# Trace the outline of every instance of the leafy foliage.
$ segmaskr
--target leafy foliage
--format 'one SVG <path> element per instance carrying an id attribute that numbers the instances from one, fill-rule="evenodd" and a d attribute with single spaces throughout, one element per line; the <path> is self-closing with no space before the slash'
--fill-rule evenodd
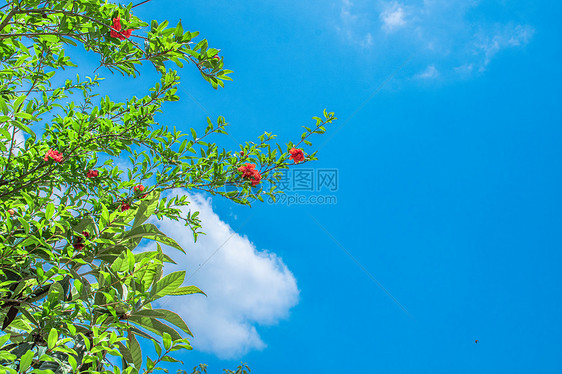
<path id="1" fill-rule="evenodd" d="M 191 348 L 188 337 L 193 335 L 182 318 L 170 310 L 154 309 L 152 303 L 162 297 L 205 293 L 195 286 L 184 286 L 185 272 L 175 272 L 164 276 L 164 264 L 175 262 L 162 250 L 160 243 L 184 252 L 174 240 L 161 232 L 148 218 L 183 220 L 196 240 L 202 226 L 196 212 L 183 213 L 189 202 L 186 196 L 174 196 L 175 187 L 221 195 L 242 205 L 274 195 L 279 170 L 290 166 L 289 149 L 309 143 L 308 136 L 325 132 L 325 125 L 336 118 L 328 112 L 303 134 L 299 143 L 270 147 L 274 136 L 266 132 L 257 142 L 245 142 L 238 151 L 225 151 L 209 140 L 212 136 L 226 133 L 226 119 L 209 120 L 201 134 L 192 129 L 186 134 L 155 121 L 164 103 L 177 100 L 178 74 L 169 67 L 170 62 L 182 67 L 184 63 L 193 64 L 214 89 L 230 78 L 218 49 L 209 48 L 206 40 L 193 41 L 199 33 L 184 31 L 181 24 L 171 28 L 166 21 L 146 23 L 132 15 L 132 3 L 125 7 L 96 0 L 11 0 L 0 8 L 0 269 L 0 320 L 4 333 L 0 338 L 0 369 L 10 373 L 152 373 L 164 362 L 179 362 L 170 353 Z M 75 66 L 66 52 L 78 45 L 100 57 L 100 67 L 137 77 L 139 63 L 151 63 L 160 74 L 160 79 L 145 96 L 117 102 L 96 93 L 101 80 L 100 76 L 70 78 L 66 68 Z M 269 191 L 243 177 L 238 169 L 248 163 L 257 164 L 261 181 L 273 182 Z M 134 29 L 130 38 L 110 37 L 113 19 L 119 17 L 124 30 Z M 142 354 L 140 338 L 154 343 L 155 359 Z M 155 251 L 135 251 L 143 239 L 158 242 Z M 248 373 L 244 365 L 229 373 Z M 130 165 L 124 169 L 116 160 L 126 159 Z M 193 372 L 207 372 L 204 364 Z M 317 159 L 313 153 L 304 162 Z"/>

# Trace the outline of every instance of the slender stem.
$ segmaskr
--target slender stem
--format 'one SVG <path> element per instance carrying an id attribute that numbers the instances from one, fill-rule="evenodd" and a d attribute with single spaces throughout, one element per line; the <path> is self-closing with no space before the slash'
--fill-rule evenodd
<path id="1" fill-rule="evenodd" d="M 0 30 L 1 30 L 8 24 L 11 19 L 17 12 L 16 8 L 13 8 L 6 16 L 0 25 Z"/>
<path id="2" fill-rule="evenodd" d="M 151 1 L 152 0 L 145 0 L 137 4 L 132 6 L 132 8 L 134 8 L 138 6 L 142 5 Z"/>

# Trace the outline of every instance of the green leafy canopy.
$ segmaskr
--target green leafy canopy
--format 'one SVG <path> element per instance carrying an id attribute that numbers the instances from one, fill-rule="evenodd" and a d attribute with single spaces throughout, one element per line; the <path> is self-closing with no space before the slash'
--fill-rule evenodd
<path id="1" fill-rule="evenodd" d="M 163 297 L 204 294 L 197 286 L 184 285 L 185 271 L 163 275 L 165 263 L 174 261 L 161 249 L 160 243 L 185 253 L 175 240 L 160 231 L 150 218 L 182 220 L 196 239 L 202 227 L 197 212 L 188 212 L 189 200 L 185 195 L 175 196 L 172 191 L 177 188 L 219 195 L 241 204 L 249 204 L 266 196 L 274 197 L 280 170 L 292 165 L 289 150 L 310 144 L 309 136 L 326 132 L 324 127 L 336 118 L 325 110 L 322 118 L 316 117 L 297 143 L 270 146 L 276 136 L 265 132 L 256 142 L 248 141 L 233 151 L 220 149 L 211 139 L 226 133 L 227 121 L 222 117 L 208 120 L 203 130 L 190 129 L 187 134 L 157 122 L 164 103 L 178 100 L 179 75 L 171 66 L 192 65 L 215 90 L 230 79 L 222 56 L 195 32 L 185 31 L 181 22 L 171 28 L 167 21 L 146 23 L 134 15 L 134 5 L 118 5 L 99 0 L 13 0 L 0 7 L 0 229 L 0 320 L 3 332 L 0 336 L 0 373 L 150 373 L 161 368 L 162 362 L 181 362 L 170 355 L 177 350 L 189 350 L 191 331 L 178 314 L 164 309 L 153 309 L 153 302 Z M 74 50 L 68 46 L 79 46 L 100 59 L 100 72 L 116 72 L 137 78 L 141 64 L 153 65 L 160 77 L 150 90 L 119 103 L 98 93 L 102 76 L 72 77 L 68 68 L 76 66 L 66 52 Z M 123 30 L 132 30 L 130 37 L 111 37 L 115 18 L 119 17 Z M 144 356 L 139 339 L 153 342 L 156 357 Z M 137 248 L 143 239 L 157 242 L 156 250 L 139 252 Z M 246 175 L 239 170 L 247 164 L 256 164 L 256 174 Z M 114 160 L 127 159 L 130 166 L 124 169 Z M 205 364 L 193 369 L 194 374 L 206 372 Z M 235 373 L 245 373 L 249 370 L 244 363 Z M 302 162 L 316 160 L 314 152 Z"/>

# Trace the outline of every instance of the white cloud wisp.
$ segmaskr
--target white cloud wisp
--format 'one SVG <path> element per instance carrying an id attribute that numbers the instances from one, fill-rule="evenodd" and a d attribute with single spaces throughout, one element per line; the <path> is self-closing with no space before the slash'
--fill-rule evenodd
<path id="1" fill-rule="evenodd" d="M 262 340 L 256 328 L 257 325 L 271 325 L 288 316 L 290 309 L 298 303 L 299 292 L 295 278 L 280 257 L 271 252 L 256 249 L 247 237 L 238 234 L 213 211 L 210 201 L 200 196 L 176 191 L 189 197 L 191 211 L 198 211 L 206 235 L 200 235 L 194 246 L 191 231 L 180 222 L 169 220 L 157 223 L 162 231 L 176 240 L 189 253 L 183 257 L 173 256 L 179 264 L 169 267 L 171 271 L 186 270 L 188 278 L 197 268 L 197 272 L 187 283 L 196 285 L 209 296 L 193 295 L 168 298 L 162 305 L 181 315 L 195 335 L 192 341 L 196 349 L 214 354 L 221 358 L 238 358 L 251 350 L 265 348 L 266 344 Z"/>
<path id="2" fill-rule="evenodd" d="M 358 45 L 364 49 L 376 46 L 377 50 L 370 49 L 374 53 L 387 53 L 390 49 L 393 54 L 414 55 L 413 63 L 418 65 L 419 72 L 424 66 L 430 70 L 415 74 L 414 78 L 430 79 L 464 77 L 486 71 L 493 58 L 505 49 L 525 47 L 531 40 L 535 31 L 532 26 L 504 16 L 501 21 L 490 18 L 479 0 L 425 0 L 421 1 L 407 0 L 379 0 L 374 2 L 365 0 L 355 0 L 354 4 L 347 0 L 342 0 L 340 4 L 340 20 L 336 29 L 347 43 Z M 513 5 L 505 3 L 503 7 L 507 15 Z"/>

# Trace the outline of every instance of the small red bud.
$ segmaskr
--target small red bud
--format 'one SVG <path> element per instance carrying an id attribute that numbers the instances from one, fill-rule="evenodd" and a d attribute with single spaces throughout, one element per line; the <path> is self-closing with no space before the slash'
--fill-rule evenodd
<path id="1" fill-rule="evenodd" d="M 8 213 L 12 216 L 16 215 L 15 214 L 15 210 L 13 209 L 8 209 Z"/>

